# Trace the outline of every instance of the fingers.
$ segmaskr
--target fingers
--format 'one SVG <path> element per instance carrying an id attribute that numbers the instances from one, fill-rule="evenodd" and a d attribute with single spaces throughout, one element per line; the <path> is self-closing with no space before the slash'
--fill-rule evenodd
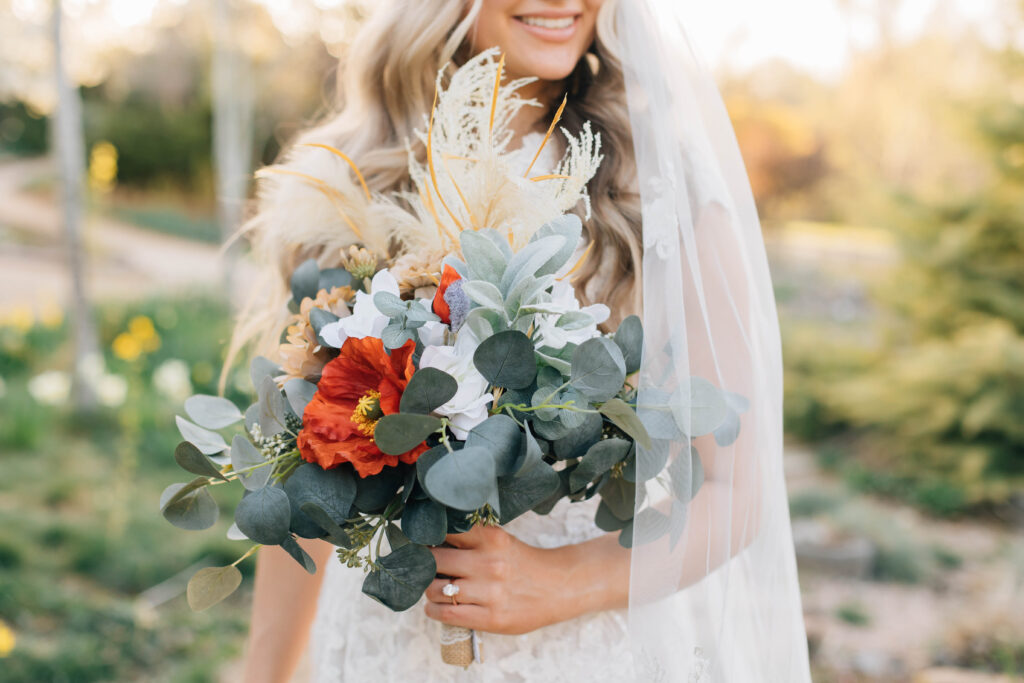
<path id="1" fill-rule="evenodd" d="M 478 552 L 466 549 L 436 547 L 430 549 L 435 558 L 438 574 L 455 577 L 479 576 L 485 569 L 482 556 Z"/>
<path id="2" fill-rule="evenodd" d="M 425 615 L 439 622 L 456 626 L 484 631 L 490 627 L 489 609 L 481 606 L 470 604 L 456 606 L 448 603 L 425 602 Z"/>
<path id="3" fill-rule="evenodd" d="M 457 534 L 447 534 L 446 543 L 457 548 L 474 548 L 488 546 L 504 547 L 512 538 L 508 532 L 498 526 L 476 525 L 466 532 Z"/>
<path id="4" fill-rule="evenodd" d="M 444 595 L 443 590 L 446 585 L 451 582 L 458 586 L 459 591 L 455 597 L 459 605 L 472 604 L 483 606 L 493 603 L 490 594 L 493 590 L 488 584 L 470 579 L 461 579 L 451 580 L 443 578 L 438 578 L 431 583 L 425 592 L 426 599 L 434 603 L 453 604 L 450 596 Z"/>

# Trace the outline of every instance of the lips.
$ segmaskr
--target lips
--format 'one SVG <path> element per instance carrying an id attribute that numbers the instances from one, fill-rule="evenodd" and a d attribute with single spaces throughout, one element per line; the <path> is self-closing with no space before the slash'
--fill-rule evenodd
<path id="1" fill-rule="evenodd" d="M 576 16 L 571 16 L 559 18 L 551 18 L 535 16 L 523 16 L 516 18 L 526 25 L 539 28 L 555 30 L 571 28 L 576 20 Z"/>
<path id="2" fill-rule="evenodd" d="M 570 39 L 575 35 L 580 16 L 579 14 L 564 16 L 523 15 L 515 17 L 516 21 L 529 33 L 543 40 L 551 42 L 562 42 Z"/>

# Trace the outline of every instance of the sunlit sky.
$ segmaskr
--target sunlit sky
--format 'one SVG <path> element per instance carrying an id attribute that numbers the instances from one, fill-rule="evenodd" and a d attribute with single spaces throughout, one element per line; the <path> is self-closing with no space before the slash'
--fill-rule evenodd
<path id="1" fill-rule="evenodd" d="M 872 22 L 853 20 L 839 11 L 839 0 L 689 0 L 695 8 L 690 33 L 699 50 L 713 66 L 742 69 L 770 59 L 780 58 L 826 78 L 841 72 L 851 49 L 868 46 L 877 39 Z M 899 37 L 911 37 L 937 21 L 956 27 L 975 26 L 995 39 L 1000 29 L 995 16 L 999 6 L 1010 0 L 903 0 L 896 28 Z M 106 12 L 116 25 L 129 29 L 147 24 L 159 6 L 184 5 L 189 0 L 64 0 L 66 10 L 72 15 L 89 5 L 106 5 Z M 295 28 L 289 24 L 309 19 L 310 0 L 298 3 L 293 0 L 252 0 L 267 7 L 286 34 Z M 10 0 L 15 15 L 46 14 L 49 0 Z M 351 0 L 311 0 L 312 4 L 321 9 L 330 9 Z M 868 4 L 890 0 L 853 0 L 852 4 Z"/>
<path id="2" fill-rule="evenodd" d="M 691 38 L 712 65 L 745 68 L 767 59 L 781 58 L 822 76 L 834 75 L 842 70 L 851 48 L 868 46 L 877 39 L 874 26 L 868 21 L 852 21 L 841 13 L 837 0 L 709 0 L 701 10 L 700 25 L 691 27 Z M 996 41 L 999 27 L 995 18 L 997 9 L 1004 0 L 906 0 L 897 19 L 896 34 L 904 38 L 911 37 L 925 30 L 931 22 L 940 21 L 953 26 L 973 25 Z"/>

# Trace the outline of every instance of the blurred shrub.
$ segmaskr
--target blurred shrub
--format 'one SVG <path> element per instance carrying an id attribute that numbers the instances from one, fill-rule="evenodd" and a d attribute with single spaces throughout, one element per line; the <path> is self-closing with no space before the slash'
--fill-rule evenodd
<path id="1" fill-rule="evenodd" d="M 97 141 L 107 141 L 116 148 L 118 155 L 118 185 L 142 188 L 169 188 L 189 191 L 205 197 L 212 197 L 211 144 L 211 110 L 208 100 L 197 99 L 180 106 L 169 106 L 153 99 L 133 95 L 119 102 L 106 100 L 87 91 L 85 95 L 85 114 L 87 142 L 90 147 Z"/>
<path id="2" fill-rule="evenodd" d="M 36 155 L 43 154 L 47 151 L 48 139 L 48 123 L 47 118 L 37 115 L 20 102 L 14 103 L 0 103 L 0 152 L 5 152 L 21 155 Z"/>

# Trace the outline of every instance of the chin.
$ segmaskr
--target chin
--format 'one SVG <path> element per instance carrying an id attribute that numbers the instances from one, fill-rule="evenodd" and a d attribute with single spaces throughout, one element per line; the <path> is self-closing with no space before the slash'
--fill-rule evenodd
<path id="1" fill-rule="evenodd" d="M 578 62 L 574 55 L 566 56 L 554 56 L 547 58 L 533 55 L 528 59 L 508 64 L 510 74 L 521 77 L 526 76 L 535 77 L 541 80 L 553 82 L 564 80 L 572 74 Z"/>

